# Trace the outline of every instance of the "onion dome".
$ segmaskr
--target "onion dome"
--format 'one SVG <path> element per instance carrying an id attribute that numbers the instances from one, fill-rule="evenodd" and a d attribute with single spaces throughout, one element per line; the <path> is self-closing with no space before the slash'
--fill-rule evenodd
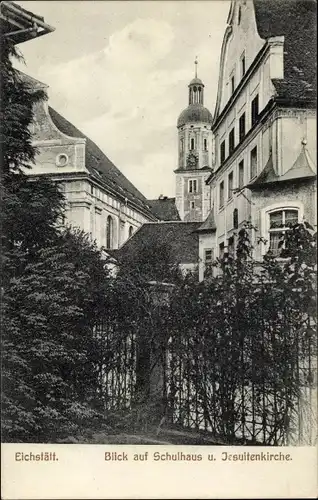
<path id="1" fill-rule="evenodd" d="M 180 127 L 188 123 L 196 122 L 200 122 L 210 124 L 212 124 L 212 115 L 210 111 L 201 104 L 191 104 L 184 110 L 183 110 L 179 116 L 177 123 L 177 127 Z"/>

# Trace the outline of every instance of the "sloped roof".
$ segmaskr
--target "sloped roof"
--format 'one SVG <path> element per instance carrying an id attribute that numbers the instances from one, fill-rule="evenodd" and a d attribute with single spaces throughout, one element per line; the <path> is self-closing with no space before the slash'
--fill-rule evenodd
<path id="1" fill-rule="evenodd" d="M 302 178 L 315 177 L 314 165 L 305 146 L 303 146 L 299 155 L 293 165 L 284 175 L 279 178 L 279 181 L 282 181 Z"/>
<path id="2" fill-rule="evenodd" d="M 271 154 L 270 156 L 267 163 L 265 167 L 256 179 L 251 183 L 250 183 L 249 187 L 254 186 L 262 185 L 266 183 L 276 182 L 279 178 L 275 171 L 274 170 L 272 156 Z"/>
<path id="3" fill-rule="evenodd" d="M 164 221 L 179 221 L 180 217 L 177 209 L 175 203 L 175 198 L 162 197 L 157 199 L 151 200 L 147 200 L 152 212 L 159 220 Z"/>
<path id="4" fill-rule="evenodd" d="M 146 223 L 137 231 L 133 235 L 124 245 L 112 254 L 119 262 L 126 258 L 132 258 L 138 255 L 143 247 L 149 247 L 167 242 L 170 246 L 171 253 L 176 263 L 197 263 L 199 250 L 199 241 L 198 234 L 195 232 L 201 224 L 200 222 L 159 222 L 157 223 Z"/>
<path id="5" fill-rule="evenodd" d="M 261 38 L 266 39 L 277 36 L 285 36 L 284 51 L 284 80 L 274 80 L 274 84 L 279 96 L 286 99 L 305 100 L 311 99 L 315 100 L 316 96 L 316 61 L 317 57 L 316 40 L 316 12 L 317 6 L 315 0 L 254 0 L 255 14 L 258 32 Z"/>
<path id="6" fill-rule="evenodd" d="M 78 137 L 86 139 L 85 155 L 86 167 L 94 178 L 99 181 L 104 181 L 113 190 L 122 197 L 126 198 L 138 206 L 149 215 L 153 217 L 151 213 L 150 208 L 146 199 L 137 189 L 120 171 L 109 159 L 93 141 L 86 136 L 72 124 L 56 111 L 53 108 L 49 107 L 49 113 L 54 123 L 61 132 L 72 137 Z"/>
<path id="7" fill-rule="evenodd" d="M 216 231 L 216 226 L 214 214 L 214 209 L 212 209 L 207 217 L 203 223 L 197 230 L 197 232 L 211 232 Z"/>
<path id="8" fill-rule="evenodd" d="M 305 146 L 303 145 L 299 154 L 296 160 L 290 169 L 284 174 L 282 176 L 278 176 L 274 170 L 272 159 L 271 155 L 265 167 L 258 177 L 251 183 L 247 186 L 251 189 L 267 184 L 278 182 L 315 177 L 315 167 Z"/>

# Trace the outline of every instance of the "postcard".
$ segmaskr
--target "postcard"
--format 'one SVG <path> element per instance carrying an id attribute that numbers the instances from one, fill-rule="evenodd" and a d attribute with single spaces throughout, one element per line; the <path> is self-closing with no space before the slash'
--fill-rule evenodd
<path id="1" fill-rule="evenodd" d="M 1 1 L 1 14 L 2 274 L 1 294 L 2 348 L 2 496 L 3 500 L 198 498 L 317 498 L 317 477 L 316 158 L 316 0 L 304 0 L 62 1 Z"/>

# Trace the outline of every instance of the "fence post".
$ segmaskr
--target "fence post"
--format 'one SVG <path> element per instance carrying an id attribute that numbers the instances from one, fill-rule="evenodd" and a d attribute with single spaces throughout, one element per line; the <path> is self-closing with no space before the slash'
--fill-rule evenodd
<path id="1" fill-rule="evenodd" d="M 140 398 L 143 402 L 145 415 L 148 425 L 158 426 L 165 415 L 166 409 L 166 388 L 165 384 L 166 364 L 167 348 L 166 341 L 168 337 L 168 333 L 163 326 L 164 325 L 163 316 L 165 307 L 169 304 L 171 292 L 174 285 L 165 283 L 155 282 L 148 282 L 150 313 L 147 326 L 144 329 L 138 340 L 137 375 L 137 388 Z"/>

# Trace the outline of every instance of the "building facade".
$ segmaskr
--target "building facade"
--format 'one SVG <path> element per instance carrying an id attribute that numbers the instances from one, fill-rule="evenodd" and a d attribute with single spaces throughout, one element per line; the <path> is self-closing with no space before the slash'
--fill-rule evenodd
<path id="1" fill-rule="evenodd" d="M 93 142 L 62 116 L 49 106 L 47 101 L 42 101 L 35 106 L 34 121 L 31 127 L 33 135 L 33 143 L 38 152 L 33 166 L 27 173 L 34 176 L 45 175 L 51 177 L 54 181 L 58 182 L 66 197 L 65 224 L 82 230 L 89 234 L 99 247 L 110 249 L 119 248 L 143 223 L 156 220 L 146 199 Z M 45 85 L 26 76 L 35 88 L 43 87 L 47 89 Z"/>
<path id="2" fill-rule="evenodd" d="M 212 210 L 200 230 L 199 260 L 200 264 L 200 279 L 203 279 L 206 266 L 225 252 L 234 252 L 237 232 L 247 221 L 258 230 L 251 232 L 255 258 L 261 261 L 267 251 L 271 250 L 277 256 L 279 252 L 278 244 L 285 230 L 295 222 L 305 220 L 316 227 L 316 76 L 315 2 L 308 0 L 281 1 L 263 0 L 243 1 L 232 1 L 221 52 L 218 92 L 212 130 L 215 137 L 215 168 L 207 180 L 210 192 Z"/>
<path id="3" fill-rule="evenodd" d="M 175 171 L 176 177 L 176 191 L 175 202 L 181 220 L 188 222 L 197 221 L 203 221 L 208 215 L 210 208 L 210 190 L 206 184 L 207 179 L 211 173 L 213 159 L 212 155 L 213 147 L 212 133 L 211 129 L 212 117 L 210 112 L 204 105 L 204 84 L 195 73 L 195 77 L 189 84 L 189 91 L 188 106 L 180 115 L 177 122 L 178 138 L 178 166 Z"/>

